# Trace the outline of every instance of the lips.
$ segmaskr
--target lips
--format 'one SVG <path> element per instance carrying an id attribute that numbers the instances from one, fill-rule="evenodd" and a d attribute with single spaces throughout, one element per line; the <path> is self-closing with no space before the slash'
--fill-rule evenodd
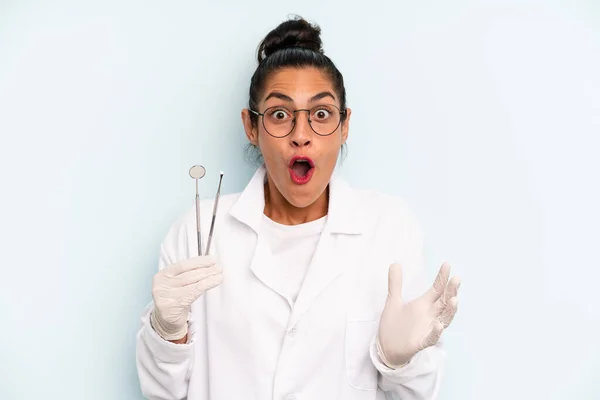
<path id="1" fill-rule="evenodd" d="M 300 185 L 305 184 L 309 182 L 314 172 L 315 165 L 313 160 L 309 157 L 305 156 L 294 156 L 290 161 L 289 166 L 290 175 L 293 182 Z"/>

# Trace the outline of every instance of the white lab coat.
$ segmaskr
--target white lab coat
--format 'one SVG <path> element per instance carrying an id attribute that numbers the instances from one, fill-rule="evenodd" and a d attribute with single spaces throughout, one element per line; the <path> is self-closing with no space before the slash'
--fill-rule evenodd
<path id="1" fill-rule="evenodd" d="M 266 171 L 262 166 L 241 194 L 221 196 L 212 251 L 223 267 L 223 284 L 207 292 L 193 304 L 189 320 L 189 344 L 173 344 L 159 337 L 149 323 L 150 304 L 144 312 L 137 338 L 137 369 L 143 394 L 149 399 L 228 400 L 319 400 L 373 400 L 377 399 L 426 400 L 437 398 L 444 355 L 441 344 L 421 351 L 404 367 L 393 371 L 381 363 L 376 353 L 374 341 L 387 293 L 387 272 L 391 262 L 398 261 L 403 265 L 403 293 L 407 300 L 423 293 L 429 286 L 423 278 L 422 253 L 422 237 L 416 222 L 403 202 L 396 198 L 369 191 L 353 189 L 334 174 L 330 184 L 330 200 L 327 222 L 295 305 L 281 293 L 281 274 L 260 231 L 264 205 L 263 186 Z M 159 269 L 197 254 L 195 215 L 193 208 L 173 224 L 161 247 Z M 201 204 L 203 232 L 208 232 L 213 201 L 206 201 Z"/>

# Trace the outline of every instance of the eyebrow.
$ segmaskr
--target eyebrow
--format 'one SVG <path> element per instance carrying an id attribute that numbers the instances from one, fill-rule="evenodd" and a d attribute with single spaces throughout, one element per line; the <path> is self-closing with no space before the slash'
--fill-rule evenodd
<path id="1" fill-rule="evenodd" d="M 265 102 L 271 98 L 275 98 L 283 100 L 289 102 L 293 102 L 293 99 L 290 97 L 282 93 L 278 92 L 271 92 L 264 100 Z"/>
<path id="2" fill-rule="evenodd" d="M 272 92 L 265 98 L 265 102 L 271 98 L 275 98 L 288 102 L 293 102 L 293 99 L 289 96 L 279 92 Z M 331 92 L 327 91 L 326 91 L 319 93 L 314 96 L 310 98 L 309 103 L 311 103 L 322 99 L 326 97 L 331 97 L 335 102 L 336 98 Z"/>
<path id="3" fill-rule="evenodd" d="M 312 102 L 317 101 L 326 97 L 330 97 L 335 101 L 336 99 L 334 95 L 330 92 L 328 91 L 324 91 L 326 92 L 322 92 L 312 97 L 309 101 L 310 102 Z"/>

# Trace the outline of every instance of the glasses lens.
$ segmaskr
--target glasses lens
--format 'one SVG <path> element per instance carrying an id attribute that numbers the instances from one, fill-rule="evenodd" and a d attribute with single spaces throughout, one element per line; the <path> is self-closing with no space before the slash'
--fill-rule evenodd
<path id="1" fill-rule="evenodd" d="M 283 137 L 287 135 L 292 131 L 294 122 L 294 113 L 282 107 L 272 107 L 265 110 L 263 120 L 264 126 L 268 133 L 276 137 Z"/>
<path id="2" fill-rule="evenodd" d="M 309 113 L 309 122 L 314 132 L 322 136 L 327 136 L 333 133 L 338 127 L 340 122 L 341 114 L 340 110 L 336 106 L 330 105 L 319 105 L 312 108 Z M 282 107 L 272 107 L 265 110 L 263 120 L 264 127 L 270 135 L 277 137 L 285 137 L 293 130 L 295 117 L 294 112 Z"/>
<path id="3" fill-rule="evenodd" d="M 340 121 L 340 110 L 336 107 L 332 105 L 318 105 L 320 106 L 313 107 L 310 112 L 310 123 L 313 130 L 318 134 L 324 136 L 330 135 L 338 128 Z"/>

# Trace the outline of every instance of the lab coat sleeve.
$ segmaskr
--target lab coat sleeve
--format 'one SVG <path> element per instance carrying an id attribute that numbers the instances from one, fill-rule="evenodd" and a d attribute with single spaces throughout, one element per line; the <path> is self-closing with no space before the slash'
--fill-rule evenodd
<path id="1" fill-rule="evenodd" d="M 407 365 L 397 369 L 389 368 L 382 362 L 377 353 L 376 338 L 372 339 L 369 351 L 371 360 L 379 372 L 378 381 L 379 388 L 385 392 L 387 400 L 434 400 L 438 398 L 443 369 L 446 356 L 441 338 L 436 345 L 425 349 L 415 355 Z M 420 225 L 414 216 L 403 203 L 396 205 L 390 213 L 397 216 L 392 229 L 395 233 L 391 246 L 395 249 L 392 253 L 396 255 L 394 262 L 398 262 L 402 265 L 403 275 L 403 296 L 405 301 L 409 301 L 423 294 L 431 286 L 426 276 L 424 266 L 423 237 Z"/>
<path id="2" fill-rule="evenodd" d="M 154 330 L 151 325 L 149 316 L 153 308 L 152 302 L 146 308 L 142 317 L 142 322 L 137 337 L 136 355 L 137 359 L 137 369 L 142 393 L 145 398 L 155 400 L 176 400 L 185 399 L 187 395 L 190 371 L 193 358 L 193 345 L 189 340 L 187 344 L 175 344 L 162 339 Z"/>
<path id="3" fill-rule="evenodd" d="M 143 312 L 140 327 L 137 334 L 136 353 L 136 360 L 138 376 L 142 393 L 145 398 L 153 400 L 178 400 L 187 398 L 189 382 L 193 362 L 194 344 L 197 340 L 196 327 L 193 319 L 188 319 L 188 342 L 184 344 L 177 344 L 166 341 L 155 332 L 151 325 L 150 316 L 154 306 L 151 302 Z M 177 243 L 177 233 L 171 232 L 161 247 L 159 265 L 159 270 L 178 261 L 185 250 L 182 249 L 183 243 Z"/>
<path id="4" fill-rule="evenodd" d="M 375 340 L 373 340 L 370 347 L 370 356 L 375 366 L 379 372 L 378 383 L 380 389 L 384 391 L 388 400 L 432 400 L 437 399 L 441 381 L 442 371 L 445 354 L 443 350 L 443 346 L 439 341 L 436 346 L 430 347 L 421 351 L 414 356 L 409 363 L 398 369 L 391 369 L 381 362 L 378 355 Z"/>

